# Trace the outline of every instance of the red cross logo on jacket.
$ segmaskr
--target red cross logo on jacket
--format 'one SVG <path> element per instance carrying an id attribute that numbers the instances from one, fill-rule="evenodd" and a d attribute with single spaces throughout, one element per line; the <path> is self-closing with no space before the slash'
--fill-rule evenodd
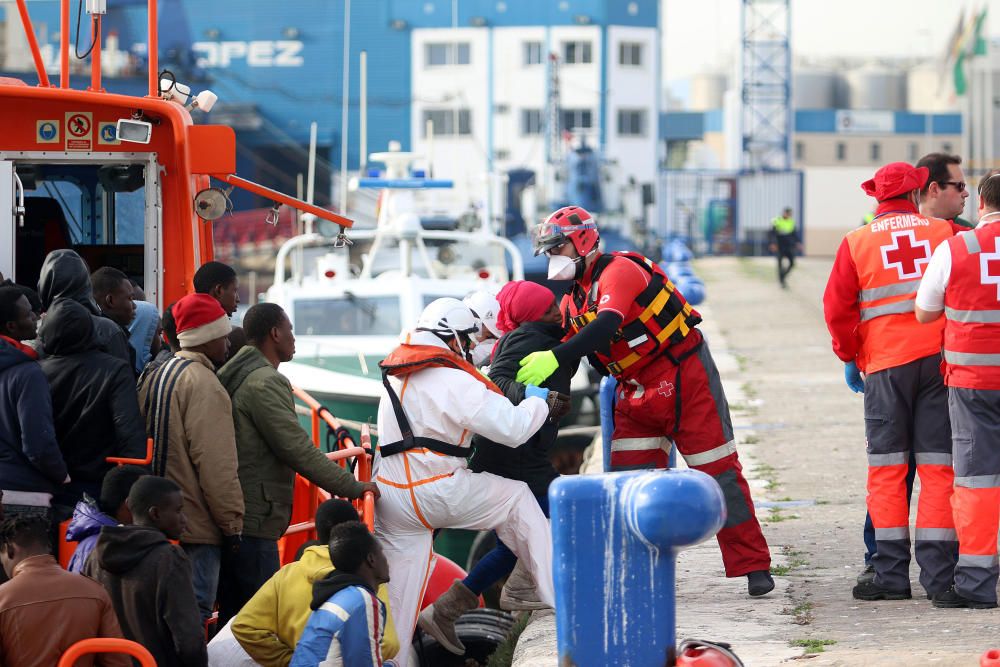
<path id="1" fill-rule="evenodd" d="M 1000 301 L 1000 239 L 996 239 L 994 251 L 990 253 L 986 252 L 980 253 L 981 283 L 984 285 L 995 285 L 997 288 L 998 301 Z"/>
<path id="2" fill-rule="evenodd" d="M 893 268 L 897 270 L 900 280 L 920 278 L 922 274 L 922 265 L 929 263 L 931 256 L 930 242 L 926 240 L 917 240 L 914 230 L 892 232 L 892 243 L 880 247 L 884 267 L 888 270 Z"/>

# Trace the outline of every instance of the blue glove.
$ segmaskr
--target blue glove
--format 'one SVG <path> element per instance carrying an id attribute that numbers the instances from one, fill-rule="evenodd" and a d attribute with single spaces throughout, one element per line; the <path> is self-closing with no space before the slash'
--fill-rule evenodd
<path id="1" fill-rule="evenodd" d="M 525 385 L 525 397 L 535 397 L 540 398 L 543 400 L 548 400 L 549 390 L 531 384 Z"/>
<path id="2" fill-rule="evenodd" d="M 856 393 L 864 393 L 864 383 L 859 369 L 855 362 L 846 362 L 844 371 L 846 383 L 851 390 Z"/>

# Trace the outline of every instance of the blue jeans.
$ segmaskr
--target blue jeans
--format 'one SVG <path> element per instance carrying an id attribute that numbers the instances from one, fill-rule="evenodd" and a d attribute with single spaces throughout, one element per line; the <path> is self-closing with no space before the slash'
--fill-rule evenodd
<path id="1" fill-rule="evenodd" d="M 203 622 L 210 618 L 214 609 L 219 581 L 219 577 L 221 557 L 221 548 L 217 545 L 182 543 L 181 546 L 187 555 L 191 565 L 194 590 L 201 616 Z"/>
<path id="2" fill-rule="evenodd" d="M 495 583 L 512 572 L 517 562 L 517 557 L 498 537 L 494 549 L 485 555 L 473 568 L 462 583 L 478 596 Z M 549 505 L 547 493 L 534 496 L 545 516 L 549 518 Z"/>
<path id="3" fill-rule="evenodd" d="M 866 566 L 870 564 L 871 559 L 876 552 L 876 543 L 874 527 L 869 513 L 866 513 L 863 535 L 866 551 L 864 558 Z M 911 449 L 906 480 L 908 502 L 911 500 L 916 470 L 915 450 Z"/>
<path id="4" fill-rule="evenodd" d="M 276 540 L 243 536 L 238 553 L 226 554 L 222 556 L 219 589 L 219 616 L 218 627 L 222 628 L 278 570 L 280 565 Z"/>

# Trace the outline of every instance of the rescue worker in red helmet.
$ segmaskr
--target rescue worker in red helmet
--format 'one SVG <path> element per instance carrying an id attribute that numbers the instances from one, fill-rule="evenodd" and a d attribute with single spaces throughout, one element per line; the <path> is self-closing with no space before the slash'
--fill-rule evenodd
<path id="1" fill-rule="evenodd" d="M 872 581 L 859 580 L 852 597 L 866 601 L 910 599 L 911 595 L 909 572 L 911 545 L 907 483 L 908 464 L 913 451 L 921 486 L 914 536 L 921 583 L 930 597 L 948 593 L 959 549 L 950 504 L 954 476 L 947 396 L 939 366 L 943 322 L 934 327 L 920 327 L 914 315 L 914 297 L 934 249 L 955 233 L 949 221 L 922 216 L 918 210 L 919 192 L 928 180 L 928 170 L 899 162 L 886 165 L 860 187 L 879 202 L 874 221 L 847 234 L 838 250 L 823 298 L 825 316 L 835 353 L 845 364 L 845 378 L 852 391 L 864 393 L 864 412 L 868 462 L 867 503 L 875 534 L 876 552 L 870 559 L 875 571 Z"/>
<path id="2" fill-rule="evenodd" d="M 715 363 L 697 326 L 701 319 L 657 264 L 637 253 L 625 252 L 602 254 L 599 249 L 599 234 L 593 217 L 581 207 L 569 206 L 556 211 L 534 230 L 535 253 L 549 256 L 549 279 L 575 281 L 560 305 L 569 331 L 567 339 L 553 350 L 533 353 L 522 359 L 517 381 L 528 385 L 541 383 L 558 367 L 587 356 L 595 368 L 618 379 L 610 465 L 612 470 L 666 468 L 672 440 L 690 467 L 711 474 L 722 487 L 727 503 L 727 522 L 718 535 L 727 577 L 747 576 L 750 596 L 761 596 L 773 590 L 769 549 L 756 517 L 751 496 L 738 459 L 728 407 Z"/>

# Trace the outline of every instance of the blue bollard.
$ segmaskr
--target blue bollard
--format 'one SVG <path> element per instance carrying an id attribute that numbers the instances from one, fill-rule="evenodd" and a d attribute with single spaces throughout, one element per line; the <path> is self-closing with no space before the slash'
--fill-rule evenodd
<path id="1" fill-rule="evenodd" d="M 603 470 L 610 473 L 611 443 L 614 427 L 614 410 L 615 394 L 617 387 L 617 381 L 614 376 L 608 375 L 601 380 L 599 386 L 599 412 L 601 423 L 601 429 L 603 452 Z"/>
<path id="2" fill-rule="evenodd" d="M 553 538 L 553 555 L 559 664 L 580 667 L 645 667 L 674 664 L 676 646 L 675 625 L 675 558 L 680 549 L 711 538 L 724 525 L 726 514 L 722 490 L 711 476 L 695 470 L 666 470 L 559 477 L 549 489 Z"/>

